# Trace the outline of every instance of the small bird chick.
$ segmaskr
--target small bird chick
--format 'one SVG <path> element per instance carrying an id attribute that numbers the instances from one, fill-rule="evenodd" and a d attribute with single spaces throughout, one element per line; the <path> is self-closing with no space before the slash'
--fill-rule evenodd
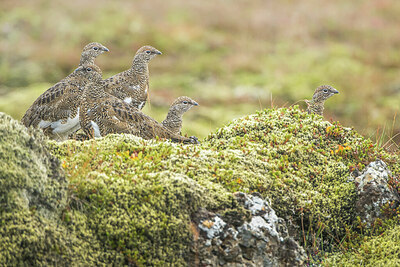
<path id="1" fill-rule="evenodd" d="M 305 100 L 305 101 L 307 105 L 307 111 L 309 114 L 314 113 L 323 116 L 324 104 L 325 101 L 332 96 L 339 93 L 339 91 L 332 87 L 328 85 L 322 85 L 317 88 L 314 93 L 312 100 Z"/>
<path id="2" fill-rule="evenodd" d="M 182 124 L 182 120 L 183 114 L 193 107 L 194 106 L 198 106 L 198 103 L 190 98 L 186 96 L 182 96 L 178 98 L 171 104 L 171 105 L 165 120 L 162 123 L 163 125 L 175 134 L 180 135 L 181 133 Z"/>

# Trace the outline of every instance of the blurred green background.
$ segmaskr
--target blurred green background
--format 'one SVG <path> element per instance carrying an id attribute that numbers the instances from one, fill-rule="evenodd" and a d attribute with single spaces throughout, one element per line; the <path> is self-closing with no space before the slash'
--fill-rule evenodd
<path id="1" fill-rule="evenodd" d="M 400 121 L 395 118 L 400 106 L 400 0 L 343 1 L 312 0 L 302 1 L 234 0 L 190 1 L 186 0 L 108 1 L 71 0 L 67 1 L 35 0 L 10 1 L 2 0 L 0 6 L 0 110 L 19 120 L 35 98 L 76 68 L 83 46 L 92 41 L 99 41 L 112 51 L 102 55 L 95 61 L 102 69 L 104 78 L 129 68 L 136 49 L 148 43 L 164 53 L 150 62 L 150 103 L 143 111 L 160 121 L 164 118 L 171 102 L 180 95 L 187 95 L 199 102 L 200 106 L 192 109 L 184 117 L 184 133 L 202 137 L 234 118 L 273 106 L 289 106 L 296 103 L 305 108 L 303 99 L 311 97 L 317 85 L 330 84 L 341 92 L 326 102 L 325 118 L 336 120 L 383 144 L 393 136 L 399 144 Z"/>

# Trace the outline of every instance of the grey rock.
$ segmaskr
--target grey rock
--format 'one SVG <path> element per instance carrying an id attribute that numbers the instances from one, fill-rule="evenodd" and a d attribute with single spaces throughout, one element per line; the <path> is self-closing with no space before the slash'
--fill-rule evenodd
<path id="1" fill-rule="evenodd" d="M 399 205 L 400 201 L 398 194 L 389 187 L 388 182 L 391 173 L 384 162 L 378 159 L 374 162 L 371 162 L 354 181 L 355 182 L 358 195 L 358 199 L 356 203 L 356 210 L 357 216 L 360 216 L 362 222 L 366 223 L 369 228 L 376 218 L 382 218 L 381 210 L 380 212 L 382 206 L 387 203 L 395 207 Z"/>
<path id="2" fill-rule="evenodd" d="M 199 211 L 196 215 L 199 222 L 197 226 L 200 232 L 199 238 L 195 245 L 196 249 L 192 249 L 195 253 L 192 258 L 197 260 L 189 263 L 200 266 L 300 266 L 304 264 L 306 257 L 304 250 L 293 238 L 289 236 L 286 225 L 284 220 L 278 217 L 267 201 L 262 199 L 260 195 L 256 194 L 250 195 L 241 192 L 233 194 L 242 207 L 249 212 L 250 216 L 247 220 L 238 219 L 233 217 L 223 217 L 218 214 L 204 210 Z"/>

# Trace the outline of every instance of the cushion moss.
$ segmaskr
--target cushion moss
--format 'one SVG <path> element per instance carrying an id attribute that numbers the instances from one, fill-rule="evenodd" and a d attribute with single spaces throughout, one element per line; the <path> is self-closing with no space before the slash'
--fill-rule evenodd
<path id="1" fill-rule="evenodd" d="M 211 134 L 198 146 L 177 144 L 158 140 L 147 141 L 131 135 L 110 135 L 103 138 L 81 142 L 72 140 L 60 143 L 48 142 L 48 147 L 59 160 L 68 180 L 68 202 L 59 218 L 58 227 L 63 227 L 68 235 L 77 237 L 73 244 L 81 244 L 85 252 L 96 250 L 89 259 L 85 258 L 81 263 L 113 263 L 117 262 L 141 266 L 156 265 L 187 265 L 190 247 L 194 237 L 190 227 L 192 215 L 203 207 L 223 215 L 244 213 L 232 196 L 235 191 L 256 192 L 270 199 L 277 215 L 286 219 L 296 237 L 307 248 L 320 248 L 326 251 L 333 251 L 357 221 L 354 212 L 356 197 L 355 185 L 348 180 L 352 171 L 363 168 L 370 162 L 380 158 L 386 162 L 394 175 L 400 174 L 399 157 L 387 153 L 353 130 L 336 123 L 327 122 L 320 116 L 306 114 L 296 106 L 291 108 L 267 109 L 236 120 Z"/>
<path id="2" fill-rule="evenodd" d="M 166 201 L 158 199 L 158 191 L 152 192 L 151 188 L 160 183 L 160 178 L 154 179 L 166 169 L 171 174 L 193 179 L 198 185 L 207 189 L 216 201 L 202 201 L 203 207 L 221 209 L 221 203 L 227 203 L 227 194 L 238 191 L 251 192 L 258 192 L 272 200 L 272 204 L 278 215 L 290 221 L 298 238 L 306 247 L 315 245 L 317 232 L 321 246 L 331 246 L 341 239 L 355 222 L 354 207 L 356 193 L 354 183 L 348 182 L 351 170 L 364 168 L 366 164 L 378 158 L 388 162 L 393 172 L 398 173 L 399 167 L 395 163 L 396 157 L 385 152 L 350 128 L 346 128 L 337 123 L 331 123 L 323 120 L 321 116 L 306 114 L 296 107 L 285 109 L 269 109 L 236 120 L 208 136 L 200 146 L 188 146 L 173 144 L 168 142 L 148 141 L 127 135 L 113 135 L 103 138 L 82 143 L 71 141 L 54 145 L 69 172 L 71 182 L 77 178 L 77 194 L 87 198 L 88 191 L 101 193 L 101 203 L 111 187 L 116 193 L 119 189 L 113 187 L 117 180 L 125 186 L 135 183 L 134 188 L 140 188 L 144 182 L 153 199 L 150 206 L 153 211 L 156 203 Z M 92 177 L 93 171 L 107 176 L 106 180 L 94 178 L 82 179 L 82 177 Z M 115 216 L 102 210 L 100 218 Z M 94 183 L 96 188 L 89 187 L 86 183 Z M 138 243 L 132 247 L 136 252 Z M 135 231 L 140 235 L 149 235 Z M 185 221 L 188 226 L 188 216 Z M 112 200 L 115 193 L 111 193 Z M 142 196 L 140 191 L 137 196 Z M 149 197 L 144 199 L 149 202 Z M 192 212 L 196 209 L 188 209 Z"/>

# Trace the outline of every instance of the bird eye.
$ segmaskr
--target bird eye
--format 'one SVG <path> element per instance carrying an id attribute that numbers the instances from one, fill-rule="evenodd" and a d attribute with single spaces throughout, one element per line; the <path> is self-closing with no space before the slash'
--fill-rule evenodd
<path id="1" fill-rule="evenodd" d="M 98 49 L 98 47 L 93 47 L 93 50 L 97 51 Z"/>
<path id="2" fill-rule="evenodd" d="M 323 92 L 327 93 L 328 91 L 328 89 L 323 89 Z"/>
<path id="3" fill-rule="evenodd" d="M 183 101 L 183 104 L 188 104 L 188 101 Z"/>
<path id="4" fill-rule="evenodd" d="M 89 67 L 85 69 L 89 72 L 92 71 L 92 68 Z"/>
<path id="5" fill-rule="evenodd" d="M 149 54 L 152 52 L 149 50 L 147 50 L 146 53 Z"/>

